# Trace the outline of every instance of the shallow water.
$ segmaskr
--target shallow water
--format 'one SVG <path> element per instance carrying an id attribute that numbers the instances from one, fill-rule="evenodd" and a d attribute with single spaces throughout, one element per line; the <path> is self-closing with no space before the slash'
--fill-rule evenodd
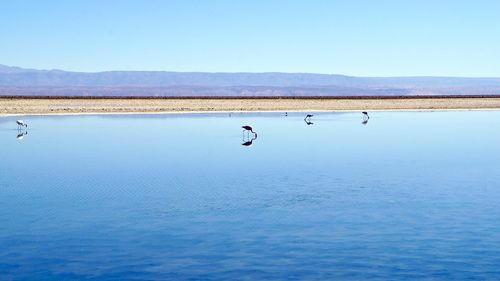
<path id="1" fill-rule="evenodd" d="M 361 113 L 316 113 L 309 126 L 303 121 L 304 114 L 208 114 L 191 115 L 23 117 L 29 124 L 28 133 L 19 141 L 14 117 L 0 117 L 0 280 L 73 280 L 188 279 L 219 280 L 223 279 L 290 280 L 336 279 L 345 280 L 500 279 L 500 111 L 474 112 L 373 112 L 368 123 L 363 126 Z M 241 125 L 252 125 L 259 134 L 251 146 L 243 146 Z"/>

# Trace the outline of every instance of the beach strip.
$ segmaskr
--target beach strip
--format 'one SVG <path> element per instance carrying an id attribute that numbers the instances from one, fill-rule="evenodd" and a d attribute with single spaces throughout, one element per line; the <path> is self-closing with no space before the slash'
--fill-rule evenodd
<path id="1" fill-rule="evenodd" d="M 135 98 L 66 98 L 62 97 L 52 98 L 0 97 L 0 115 L 54 114 L 84 114 L 119 113 L 161 113 L 204 112 L 226 112 L 307 111 L 347 111 L 370 110 L 459 110 L 500 109 L 500 97 L 493 97 L 345 97 L 323 98 L 275 98 L 271 97 L 261 98 Z"/>

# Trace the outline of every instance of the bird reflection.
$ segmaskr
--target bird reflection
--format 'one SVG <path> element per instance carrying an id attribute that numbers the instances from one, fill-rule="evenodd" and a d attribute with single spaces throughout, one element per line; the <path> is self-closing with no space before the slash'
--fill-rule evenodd
<path id="1" fill-rule="evenodd" d="M 242 145 L 245 146 L 250 146 L 254 143 L 252 142 L 257 139 L 257 134 L 254 134 L 252 138 L 253 139 L 245 139 L 245 138 L 244 136 Z"/>
<path id="2" fill-rule="evenodd" d="M 19 141 L 20 140 L 24 139 L 24 138 L 28 133 L 27 131 L 21 132 L 23 131 L 18 131 L 18 133 L 16 137 Z"/>
<path id="3" fill-rule="evenodd" d="M 253 129 L 251 126 L 246 125 L 241 127 L 245 130 L 243 130 L 243 141 L 242 145 L 244 146 L 248 146 L 252 145 L 252 142 L 257 139 L 257 134 Z M 250 139 L 250 131 L 253 135 L 252 139 Z M 245 136 L 245 132 L 247 133 Z"/>
<path id="4" fill-rule="evenodd" d="M 362 124 L 365 125 L 368 123 L 370 117 L 369 116 L 367 112 L 362 112 L 363 116 L 363 119 Z"/>
<path id="5" fill-rule="evenodd" d="M 304 119 L 305 123 L 308 125 L 312 125 L 315 123 L 311 122 L 311 118 L 314 116 L 311 114 L 307 114 L 305 118 Z"/>

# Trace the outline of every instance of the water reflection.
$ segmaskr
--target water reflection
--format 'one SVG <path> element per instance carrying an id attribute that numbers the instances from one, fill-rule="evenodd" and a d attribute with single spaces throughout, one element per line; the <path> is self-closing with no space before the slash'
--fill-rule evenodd
<path id="1" fill-rule="evenodd" d="M 257 134 L 253 129 L 251 126 L 246 125 L 241 127 L 245 130 L 243 130 L 243 141 L 242 145 L 245 146 L 251 146 L 253 141 L 257 139 Z M 253 135 L 252 139 L 250 139 L 250 131 Z M 246 136 L 245 134 L 246 132 Z"/>
<path id="2" fill-rule="evenodd" d="M 305 123 L 308 125 L 312 125 L 315 123 L 311 122 L 311 118 L 314 116 L 311 114 L 307 114 L 305 118 L 304 119 Z"/>
<path id="3" fill-rule="evenodd" d="M 500 152 L 500 131 L 490 129 L 499 126 L 500 111 L 466 112 L 376 112 L 376 126 L 359 126 L 360 111 L 352 113 L 313 113 L 322 120 L 314 126 L 303 126 L 304 113 L 294 113 L 285 118 L 282 113 L 223 114 L 94 116 L 29 116 L 30 136 L 23 142 L 14 139 L 16 117 L 0 118 L 0 246 L 0 280 L 42 280 L 236 280 L 240 279 L 263 280 L 419 280 L 426 279 L 473 280 L 499 280 L 500 244 Z M 250 124 L 261 137 L 260 141 L 250 132 L 239 135 L 242 124 Z"/>
<path id="4" fill-rule="evenodd" d="M 362 124 L 365 125 L 368 123 L 370 117 L 369 117 L 368 113 L 364 111 L 363 113 L 362 111 L 363 117 L 363 119 Z"/>
<path id="5" fill-rule="evenodd" d="M 246 140 L 244 136 L 243 141 L 242 145 L 245 146 L 250 146 L 254 143 L 252 142 L 257 139 L 257 134 L 254 134 L 251 140 L 250 138 L 249 140 L 248 136 Z"/>
<path id="6" fill-rule="evenodd" d="M 25 131 L 24 132 L 20 130 L 18 130 L 18 133 L 16 137 L 19 141 L 20 140 L 24 139 L 24 138 L 28 133 L 29 132 Z"/>

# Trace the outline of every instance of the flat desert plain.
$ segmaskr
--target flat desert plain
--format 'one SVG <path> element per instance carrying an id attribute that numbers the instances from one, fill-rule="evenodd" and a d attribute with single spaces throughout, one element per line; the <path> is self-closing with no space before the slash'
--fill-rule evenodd
<path id="1" fill-rule="evenodd" d="M 500 97 L 429 97 L 421 98 L 415 97 L 379 98 L 375 97 L 365 98 L 244 98 L 59 98 L 21 98 L 5 97 L 0 99 L 0 115 L 27 114 L 81 114 L 104 113 L 169 113 L 194 112 L 283 111 L 345 111 L 368 110 L 463 110 L 486 109 L 500 109 Z"/>

